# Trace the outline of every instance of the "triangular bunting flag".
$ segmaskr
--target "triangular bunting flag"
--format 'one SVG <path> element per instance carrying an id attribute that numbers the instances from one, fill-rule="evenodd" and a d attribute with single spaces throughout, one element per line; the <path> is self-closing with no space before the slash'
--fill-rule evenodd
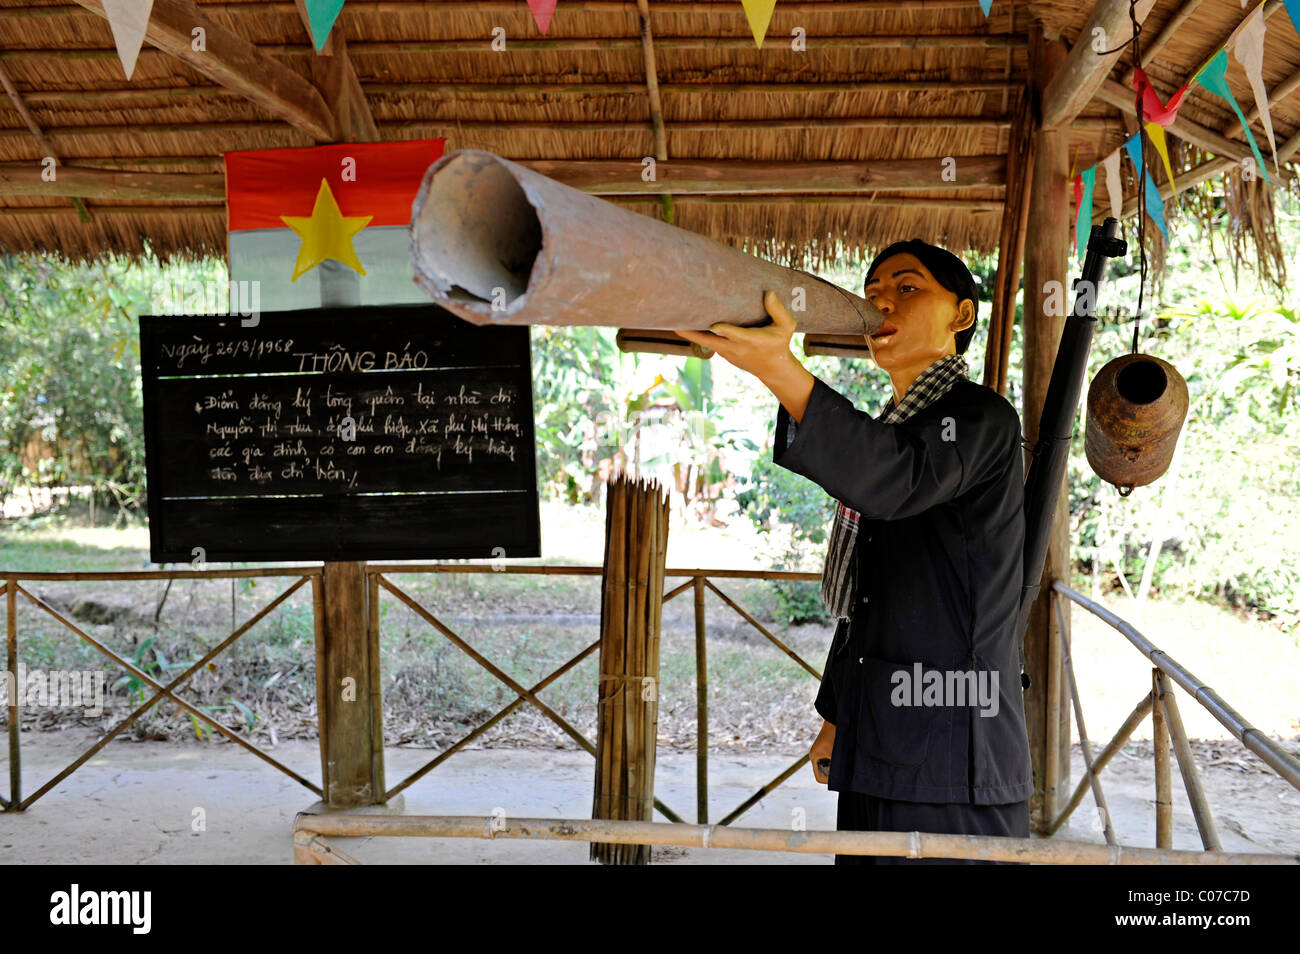
<path id="1" fill-rule="evenodd" d="M 310 30 L 315 48 L 318 53 L 322 50 L 342 8 L 344 0 L 304 0 L 307 11 Z"/>
<path id="2" fill-rule="evenodd" d="M 1167 239 L 1168 233 L 1163 210 L 1163 201 L 1149 171 L 1145 177 L 1145 205 L 1146 211 Z M 1134 133 L 1123 145 L 1139 174 L 1142 167 L 1140 133 Z"/>
<path id="3" fill-rule="evenodd" d="M 1262 65 L 1266 30 L 1261 5 L 1246 21 L 1233 48 L 1235 57 L 1243 67 L 1250 81 L 1256 104 L 1273 152 L 1276 170 L 1280 171 L 1277 158 L 1277 149 L 1269 110 L 1268 97 L 1262 74 Z"/>
<path id="4" fill-rule="evenodd" d="M 1093 194 L 1095 185 L 1096 169 L 1095 165 L 1083 172 L 1076 182 L 1082 182 L 1082 190 L 1076 184 L 1076 194 L 1078 198 L 1076 225 L 1076 235 L 1077 257 L 1082 259 L 1086 251 L 1092 224 Z"/>
<path id="5" fill-rule="evenodd" d="M 1079 217 L 1082 208 L 1083 186 L 1082 177 L 1076 174 L 1072 179 L 1073 194 L 1076 211 L 1076 228 L 1075 233 L 1072 237 L 1071 249 L 1073 253 L 1077 248 L 1078 229 Z"/>
<path id="6" fill-rule="evenodd" d="M 1190 85 L 1190 81 L 1174 93 L 1165 105 L 1161 103 L 1142 67 L 1134 67 L 1133 88 L 1141 92 L 1144 116 L 1142 121 L 1152 121 L 1166 127 L 1175 121 L 1177 112 Z"/>
<path id="7" fill-rule="evenodd" d="M 1284 0 L 1285 7 L 1296 31 L 1300 34 L 1300 0 Z"/>
<path id="8" fill-rule="evenodd" d="M 1120 156 L 1119 151 L 1115 150 L 1103 160 L 1102 165 L 1105 172 L 1105 182 L 1112 216 L 1118 221 L 1122 221 L 1123 197 L 1123 191 L 1120 173 Z"/>
<path id="9" fill-rule="evenodd" d="M 992 0 L 979 0 L 982 11 L 985 16 L 988 17 L 991 8 Z M 1296 1 L 1300 3 L 1300 0 Z"/>
<path id="10" fill-rule="evenodd" d="M 1169 181 L 1173 190 L 1177 193 L 1177 187 L 1169 157 L 1164 127 L 1154 122 L 1148 122 L 1144 127 L 1161 158 Z"/>
<path id="11" fill-rule="evenodd" d="M 540 32 L 545 35 L 549 28 L 558 0 L 528 0 L 528 5 Z"/>
<path id="12" fill-rule="evenodd" d="M 1245 118 L 1226 81 L 1226 71 L 1228 63 L 1226 47 L 1217 52 L 1196 75 L 1195 80 L 1211 92 L 1228 101 L 1240 122 L 1249 145 L 1267 185 L 1268 179 L 1265 164 L 1254 137 Z"/>
<path id="13" fill-rule="evenodd" d="M 117 51 L 127 79 L 131 79 L 146 32 L 154 0 L 103 0 L 103 8 L 112 33 Z"/>
<path id="14" fill-rule="evenodd" d="M 760 50 L 773 13 L 776 0 L 741 0 L 747 19 L 757 45 Z"/>

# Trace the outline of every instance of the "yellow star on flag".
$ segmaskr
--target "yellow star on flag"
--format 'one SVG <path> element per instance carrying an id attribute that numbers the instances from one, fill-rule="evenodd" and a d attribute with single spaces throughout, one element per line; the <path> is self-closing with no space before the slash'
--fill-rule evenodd
<path id="1" fill-rule="evenodd" d="M 344 217 L 326 181 L 322 178 L 311 217 L 279 216 L 302 239 L 291 282 L 327 259 L 332 259 L 349 266 L 364 276 L 366 272 L 355 252 L 352 240 L 371 220 L 373 216 Z"/>

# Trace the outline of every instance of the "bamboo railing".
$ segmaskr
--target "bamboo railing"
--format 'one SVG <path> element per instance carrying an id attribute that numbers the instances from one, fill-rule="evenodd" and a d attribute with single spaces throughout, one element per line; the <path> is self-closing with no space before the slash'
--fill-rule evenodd
<path id="1" fill-rule="evenodd" d="M 1065 807 L 1048 826 L 1047 836 L 1058 831 L 1081 801 L 1086 786 L 1090 786 L 1102 819 L 1107 843 L 1115 843 L 1099 774 L 1113 755 L 1121 748 L 1148 713 L 1152 714 L 1156 799 L 1156 848 L 1169 849 L 1172 843 L 1172 797 L 1170 751 L 1174 753 L 1202 843 L 1208 853 L 1222 849 L 1170 681 L 1176 682 L 1233 734 L 1236 739 L 1294 787 L 1300 790 L 1300 761 L 1245 720 L 1215 692 L 1128 623 L 1058 580 L 1051 584 L 1051 600 L 1057 620 L 1058 643 L 1063 659 L 1086 767 L 1085 777 L 1079 782 Z M 1095 761 L 1092 756 L 1060 610 L 1060 599 L 1067 597 L 1116 629 L 1153 662 L 1151 690 L 1137 705 Z M 1048 753 L 1056 752 L 1059 698 L 1048 693 Z"/>
<path id="2" fill-rule="evenodd" d="M 1102 818 L 1107 845 L 1083 845 L 1096 850 L 1074 856 L 1081 863 L 1179 863 L 1183 855 L 1195 856 L 1207 863 L 1256 857 L 1222 852 L 1171 684 L 1180 685 L 1252 752 L 1299 790 L 1300 761 L 1248 722 L 1209 687 L 1126 622 L 1057 580 L 1051 587 L 1059 638 L 1049 649 L 1061 655 L 1087 771 L 1045 834 L 1058 832 L 1090 788 Z M 18 654 L 17 596 L 22 596 L 151 687 L 155 694 L 38 791 L 23 798 L 20 779 L 20 733 L 14 699 L 8 708 L 10 797 L 0 797 L 0 810 L 22 811 L 68 776 L 151 706 L 167 698 L 319 796 L 321 789 L 173 694 L 191 674 L 243 635 L 306 582 L 313 584 L 315 613 L 319 614 L 320 565 L 309 566 L 215 570 L 162 570 L 82 572 L 0 572 L 0 589 L 6 604 L 6 655 L 9 671 L 16 671 Z M 166 686 L 111 651 L 25 589 L 22 580 L 80 581 L 244 578 L 248 577 L 298 577 L 297 581 Z M 685 580 L 662 594 L 664 603 L 690 590 L 694 597 L 697 710 L 697 826 L 688 825 L 657 797 L 654 807 L 673 824 L 602 821 L 606 825 L 643 825 L 651 827 L 627 830 L 623 844 L 697 844 L 707 847 L 758 847 L 727 843 L 718 833 L 801 768 L 808 758 L 806 753 L 712 826 L 708 826 L 708 725 L 705 590 L 709 590 L 814 678 L 820 674 L 713 583 L 722 579 L 817 580 L 820 574 L 804 572 L 669 568 L 664 576 Z M 1152 687 L 1102 750 L 1094 755 L 1087 731 L 1069 649 L 1059 622 L 1061 598 L 1069 598 L 1115 628 L 1152 662 Z M 432 564 L 368 564 L 366 570 L 374 596 L 382 589 L 399 599 L 516 693 L 516 699 L 386 792 L 385 801 L 415 782 L 524 704 L 534 705 L 594 757 L 596 746 L 537 697 L 540 692 L 599 649 L 597 639 L 529 688 L 521 685 L 472 647 L 421 604 L 385 577 L 389 574 L 462 573 L 598 576 L 604 571 L 598 566 Z M 1156 775 L 1157 854 L 1117 845 L 1099 776 L 1148 713 L 1152 716 Z M 1206 852 L 1172 852 L 1171 751 L 1178 765 Z M 905 833 L 798 832 L 798 837 L 845 835 L 849 840 L 816 841 L 825 847 L 788 849 L 845 854 L 891 854 L 901 842 L 869 838 L 856 842 L 852 838 L 875 834 L 912 838 Z M 375 833 L 461 837 L 480 820 L 442 819 L 429 830 Z M 1054 693 L 1049 679 L 1048 758 L 1057 750 L 1060 684 Z M 616 840 L 611 830 L 584 827 L 594 823 L 547 819 L 517 821 L 544 826 L 576 826 L 576 832 L 605 832 L 599 840 Z M 697 841 L 656 840 L 679 828 Z M 333 832 L 316 827 L 315 857 L 326 851 L 318 839 Z M 1048 858 L 1018 854 L 1017 859 L 1057 863 Z M 378 627 L 377 600 L 372 600 L 372 625 Z M 918 846 L 910 839 L 900 853 L 906 855 Z M 1260 855 L 1283 863 L 1291 856 Z M 405 819 L 367 818 L 381 824 Z M 1032 839 L 1025 844 L 1065 844 Z M 505 837 L 544 837 L 514 833 Z"/>
<path id="3" fill-rule="evenodd" d="M 1140 848 L 1046 839 L 913 832 L 836 831 L 768 829 L 596 819 L 510 818 L 502 816 L 435 816 L 323 815 L 303 812 L 296 816 L 292 831 L 295 864 L 357 864 L 361 863 L 330 842 L 327 837 L 417 837 L 575 841 L 809 853 L 976 860 L 1047 864 L 1132 865 L 1196 865 L 1215 864 L 1300 865 L 1300 857 L 1262 853 L 1234 853 Z"/>
<path id="4" fill-rule="evenodd" d="M 18 671 L 18 594 L 156 692 L 35 792 L 23 798 L 21 788 L 21 736 L 16 699 L 9 699 L 7 710 L 10 781 L 9 799 L 0 798 L 0 807 L 5 811 L 24 811 L 81 766 L 150 708 L 165 698 L 319 796 L 323 789 L 244 739 L 174 692 L 184 683 L 309 581 L 316 590 L 321 571 L 320 566 L 207 570 L 112 571 L 0 573 L 6 600 L 6 653 L 8 673 Z M 202 657 L 165 685 L 111 650 L 19 583 L 24 580 L 93 581 L 175 579 L 232 579 L 251 577 L 295 577 L 299 578 Z"/>

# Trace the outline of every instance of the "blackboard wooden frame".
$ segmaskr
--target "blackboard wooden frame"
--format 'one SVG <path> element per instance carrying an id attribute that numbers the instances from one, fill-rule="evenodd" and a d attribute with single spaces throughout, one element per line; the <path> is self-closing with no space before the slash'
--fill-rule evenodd
<path id="1" fill-rule="evenodd" d="M 541 556 L 529 326 L 478 327 L 433 304 L 313 309 L 263 313 L 247 328 L 239 315 L 139 316 L 151 561 L 191 563 L 200 547 L 204 561 L 419 560 Z M 296 496 L 268 495 L 242 487 L 225 495 L 206 493 L 194 482 L 203 462 L 192 459 L 207 439 L 186 431 L 176 398 L 195 382 L 225 380 L 234 390 L 257 382 L 284 388 L 295 382 L 385 382 L 385 387 L 424 386 L 458 375 L 456 382 L 474 381 L 486 393 L 497 387 L 513 396 L 512 418 L 520 425 L 515 461 L 489 460 L 488 482 L 476 474 L 433 475 L 412 455 L 398 454 L 394 467 L 409 473 L 382 475 L 383 491 L 311 492 Z M 371 353 L 370 365 L 331 357 Z"/>

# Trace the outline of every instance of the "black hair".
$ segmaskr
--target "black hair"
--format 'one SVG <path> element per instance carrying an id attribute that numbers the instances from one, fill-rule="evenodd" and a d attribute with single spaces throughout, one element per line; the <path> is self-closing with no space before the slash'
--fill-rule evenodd
<path id="1" fill-rule="evenodd" d="M 888 246 L 873 259 L 867 271 L 864 284 L 871 279 L 876 268 L 885 260 L 897 254 L 911 254 L 921 261 L 940 285 L 956 294 L 958 303 L 969 298 L 974 306 L 974 319 L 969 327 L 955 333 L 955 351 L 959 356 L 964 354 L 973 336 L 978 323 L 979 301 L 976 284 L 967 266 L 955 255 L 943 248 L 929 244 L 917 237 L 910 240 L 896 242 Z"/>

